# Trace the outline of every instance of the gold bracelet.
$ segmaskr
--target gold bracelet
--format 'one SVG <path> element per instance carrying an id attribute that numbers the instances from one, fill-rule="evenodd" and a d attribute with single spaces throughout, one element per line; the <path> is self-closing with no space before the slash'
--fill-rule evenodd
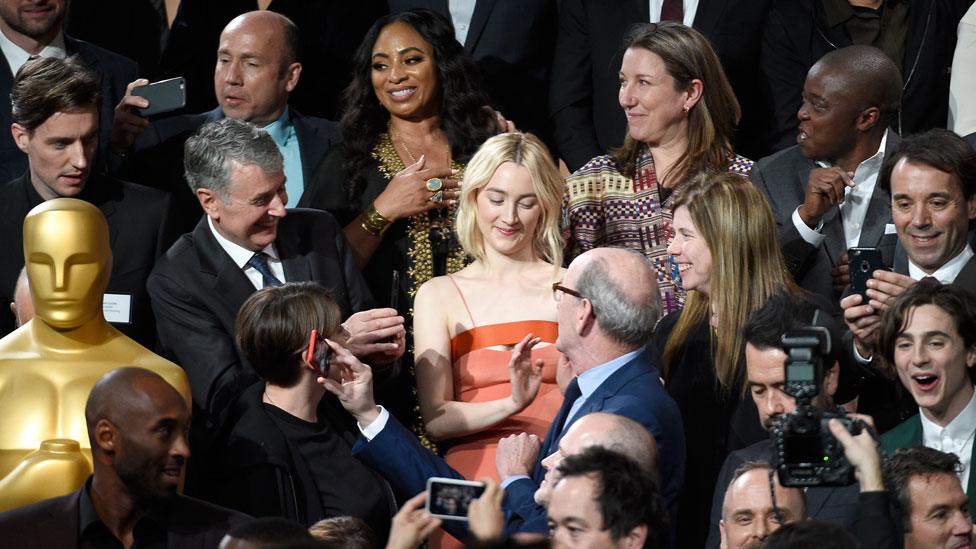
<path id="1" fill-rule="evenodd" d="M 364 213 L 361 227 L 368 233 L 374 236 L 382 236 L 392 223 L 379 212 L 372 203 Z"/>

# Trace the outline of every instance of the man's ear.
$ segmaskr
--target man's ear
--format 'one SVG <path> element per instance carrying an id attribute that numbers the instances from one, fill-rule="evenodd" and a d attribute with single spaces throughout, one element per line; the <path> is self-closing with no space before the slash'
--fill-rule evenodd
<path id="1" fill-rule="evenodd" d="M 720 519 L 719 525 L 720 535 L 720 549 L 728 549 L 728 544 L 726 528 L 723 519 Z"/>
<path id="2" fill-rule="evenodd" d="M 95 430 L 95 434 L 94 438 L 95 442 L 100 449 L 107 454 L 112 454 L 117 450 L 118 442 L 118 431 L 114 425 L 108 420 L 103 418 L 96 423 Z"/>
<path id="3" fill-rule="evenodd" d="M 857 118 L 856 127 L 859 131 L 865 132 L 877 125 L 881 118 L 880 109 L 874 106 L 871 106 L 861 111 Z"/>
<path id="4" fill-rule="evenodd" d="M 23 126 L 17 123 L 11 123 L 11 133 L 14 141 L 17 146 L 22 152 L 27 153 L 30 139 L 30 132 Z"/>
<path id="5" fill-rule="evenodd" d="M 645 523 L 637 526 L 625 535 L 621 541 L 623 542 L 622 546 L 628 549 L 642 549 L 646 541 L 648 534 L 648 527 Z"/>
<path id="6" fill-rule="evenodd" d="M 219 219 L 219 215 L 218 211 L 217 202 L 220 198 L 211 189 L 203 188 L 198 188 L 196 191 L 196 195 L 201 206 L 205 213 L 210 217 L 215 219 Z"/>
<path id="7" fill-rule="evenodd" d="M 289 64 L 285 71 L 284 76 L 286 83 L 286 89 L 289 93 L 292 92 L 297 85 L 302 71 L 302 67 L 301 63 L 296 62 Z"/>
<path id="8" fill-rule="evenodd" d="M 835 361 L 833 365 L 829 369 L 824 372 L 823 390 L 826 395 L 832 397 L 836 393 L 839 383 L 839 372 L 840 368 L 839 363 Z"/>
<path id="9" fill-rule="evenodd" d="M 590 300 L 582 297 L 580 305 L 579 312 L 577 316 L 577 332 L 581 335 L 586 335 L 595 327 L 596 319 L 594 313 L 592 304 Z"/>

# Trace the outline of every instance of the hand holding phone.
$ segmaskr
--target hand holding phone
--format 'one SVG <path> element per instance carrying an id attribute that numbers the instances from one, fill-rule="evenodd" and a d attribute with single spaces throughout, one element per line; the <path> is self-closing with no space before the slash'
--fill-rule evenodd
<path id="1" fill-rule="evenodd" d="M 479 498 L 485 490 L 485 484 L 481 482 L 470 481 L 439 477 L 430 477 L 427 482 L 427 496 L 426 509 L 432 516 L 446 520 L 457 520 L 468 521 L 468 508 L 471 502 Z"/>

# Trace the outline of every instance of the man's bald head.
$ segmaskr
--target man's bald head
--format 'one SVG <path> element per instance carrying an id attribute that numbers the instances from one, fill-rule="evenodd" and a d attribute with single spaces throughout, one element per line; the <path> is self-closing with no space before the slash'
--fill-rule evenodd
<path id="1" fill-rule="evenodd" d="M 832 51 L 823 56 L 810 71 L 811 75 L 816 71 L 830 71 L 843 87 L 853 95 L 862 110 L 872 106 L 878 108 L 881 113 L 881 117 L 877 126 L 882 130 L 886 129 L 889 120 L 900 108 L 903 84 L 900 71 L 893 61 L 881 50 L 872 46 L 855 45 Z"/>
<path id="2" fill-rule="evenodd" d="M 261 33 L 272 42 L 273 47 L 280 45 L 282 54 L 281 65 L 283 69 L 292 63 L 299 62 L 301 55 L 301 46 L 299 28 L 290 18 L 276 12 L 264 10 L 257 10 L 242 14 L 232 19 L 224 29 L 223 33 L 233 32 L 250 33 Z"/>
<path id="3" fill-rule="evenodd" d="M 637 348 L 648 342 L 661 311 L 660 298 L 655 274 L 648 260 L 638 252 L 621 248 L 596 248 L 579 255 L 571 264 L 567 272 L 566 280 L 571 281 L 577 291 L 591 302 L 598 325 L 606 335 L 617 343 Z"/>
<path id="4" fill-rule="evenodd" d="M 85 407 L 85 416 L 93 451 L 98 447 L 94 438 L 98 422 L 104 419 L 117 426 L 122 426 L 126 419 L 137 413 L 144 413 L 152 409 L 159 400 L 170 401 L 174 398 L 185 404 L 181 395 L 171 385 L 155 372 L 136 367 L 125 367 L 112 370 L 103 376 L 91 390 Z"/>

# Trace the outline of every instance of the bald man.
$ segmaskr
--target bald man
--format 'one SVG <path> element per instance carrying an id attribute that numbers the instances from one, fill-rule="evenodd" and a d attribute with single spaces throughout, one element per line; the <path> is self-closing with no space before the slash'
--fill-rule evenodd
<path id="1" fill-rule="evenodd" d="M 186 438 L 189 425 L 189 408 L 179 393 L 160 376 L 148 370 L 130 367 L 112 370 L 99 380 L 89 394 L 85 411 L 94 464 L 94 473 L 82 488 L 72 493 L 0 514 L 0 536 L 5 547 L 101 547 L 120 543 L 125 546 L 215 547 L 232 525 L 247 520 L 247 516 L 178 494 L 184 465 L 190 454 Z"/>
<path id="2" fill-rule="evenodd" d="M 183 144 L 192 133 L 205 124 L 225 117 L 248 121 L 270 132 L 283 156 L 289 207 L 300 205 L 306 181 L 311 181 L 312 172 L 340 139 L 339 131 L 333 122 L 320 118 L 304 116 L 288 107 L 289 96 L 297 85 L 302 72 L 302 64 L 298 61 L 299 31 L 295 23 L 283 15 L 269 11 L 251 11 L 232 19 L 220 35 L 213 84 L 219 107 L 206 113 L 165 118 L 150 124 L 133 110 L 149 107 L 149 100 L 130 94 L 134 86 L 149 84 L 145 79 L 130 84 L 127 94 L 116 110 L 112 147 L 115 153 L 133 152 L 117 170 L 122 174 L 138 173 L 143 183 L 173 191 L 188 213 L 181 221 L 182 229 L 190 230 L 202 213 L 195 197 L 189 191 L 183 175 Z"/>
<path id="3" fill-rule="evenodd" d="M 887 264 L 891 266 L 896 238 L 890 211 L 890 196 L 877 182 L 884 158 L 897 148 L 899 136 L 888 128 L 900 105 L 902 82 L 899 69 L 881 50 L 867 46 L 851 46 L 828 53 L 810 69 L 803 87 L 804 101 L 796 115 L 800 122 L 795 146 L 760 160 L 749 175 L 768 199 L 780 230 L 780 243 L 789 269 L 800 286 L 823 297 L 834 305 L 831 313 L 839 314 L 839 297 L 849 282 L 847 270 L 847 249 L 854 247 L 880 247 Z"/>
<path id="4" fill-rule="evenodd" d="M 17 278 L 16 284 L 14 288 L 13 299 L 10 304 L 10 309 L 14 316 L 15 320 L 15 327 L 20 327 L 28 321 L 33 318 L 34 314 L 33 302 L 30 293 L 30 288 L 29 281 L 27 277 L 26 268 L 22 268 Z"/>
<path id="5" fill-rule="evenodd" d="M 723 505 L 722 518 L 719 524 L 721 536 L 720 549 L 741 549 L 763 541 L 783 524 L 804 520 L 806 513 L 806 506 L 803 490 L 796 488 L 788 488 L 781 486 L 777 475 L 772 474 L 772 485 L 770 477 L 772 471 L 769 463 L 759 462 L 748 462 L 737 470 L 726 491 Z M 771 495 L 772 491 L 775 497 L 775 507 Z M 782 521 L 776 515 L 777 507 Z"/>
<path id="6" fill-rule="evenodd" d="M 660 313 L 660 299 L 653 271 L 647 260 L 637 252 L 618 248 L 597 248 L 579 255 L 569 266 L 562 281 L 554 287 L 558 318 L 557 348 L 570 360 L 575 376 L 566 389 L 563 403 L 541 445 L 536 437 L 523 434 L 501 439 L 496 456 L 496 467 L 505 489 L 506 531 L 510 533 L 523 531 L 546 532 L 545 509 L 533 498 L 546 474 L 541 459 L 556 452 L 569 429 L 583 416 L 595 412 L 608 412 L 632 419 L 652 435 L 658 447 L 661 493 L 672 509 L 684 480 L 685 445 L 680 414 L 674 401 L 665 391 L 656 365 L 660 360 L 650 343 L 652 329 Z M 326 388 L 335 394 L 358 423 L 363 434 L 352 452 L 388 480 L 401 497 L 422 492 L 429 476 L 461 477 L 441 460 L 423 448 L 415 437 L 373 401 L 371 372 L 346 352 L 338 356 L 351 367 L 357 382 L 339 385 L 326 382 Z M 450 533 L 464 536 L 453 524 Z"/>

